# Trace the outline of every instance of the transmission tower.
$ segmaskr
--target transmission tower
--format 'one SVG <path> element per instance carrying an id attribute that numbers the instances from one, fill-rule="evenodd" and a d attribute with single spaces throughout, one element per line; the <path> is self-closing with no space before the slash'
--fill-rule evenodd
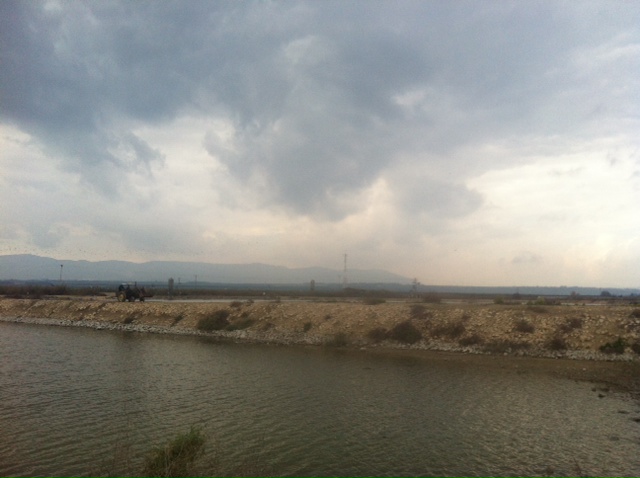
<path id="1" fill-rule="evenodd" d="M 348 285 L 347 266 L 347 255 L 345 252 L 344 256 L 344 260 L 343 277 L 343 289 L 346 289 Z"/>

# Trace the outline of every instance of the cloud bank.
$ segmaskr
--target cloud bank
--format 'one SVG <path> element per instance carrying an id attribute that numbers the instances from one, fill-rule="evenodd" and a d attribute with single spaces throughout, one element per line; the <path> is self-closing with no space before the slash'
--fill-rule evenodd
<path id="1" fill-rule="evenodd" d="M 174 2 L 19 2 L 0 2 L 0 82 L 1 200 L 0 253 L 32 252 L 74 259 L 172 259 L 217 262 L 262 262 L 293 266 L 339 266 L 344 251 L 363 268 L 383 268 L 434 283 L 477 284 L 557 284 L 638 286 L 640 273 L 628 265 L 640 260 L 639 178 L 640 6 L 632 2 L 357 2 Z"/>

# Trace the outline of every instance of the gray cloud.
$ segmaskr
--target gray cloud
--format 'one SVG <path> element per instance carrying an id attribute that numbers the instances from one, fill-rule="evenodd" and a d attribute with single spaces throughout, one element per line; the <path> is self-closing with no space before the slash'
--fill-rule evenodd
<path id="1" fill-rule="evenodd" d="M 235 126 L 235 150 L 221 150 L 211 136 L 205 139 L 205 148 L 245 185 L 260 184 L 265 206 L 281 207 L 296 214 L 339 219 L 360 207 L 351 197 L 371 184 L 400 157 L 411 157 L 425 187 L 406 188 L 395 182 L 402 206 L 461 215 L 473 210 L 481 199 L 463 186 L 465 178 L 496 166 L 489 158 L 452 154 L 461 148 L 523 134 L 585 136 L 595 132 L 619 131 L 619 117 L 632 111 L 638 55 L 637 4 L 625 3 L 623 16 L 601 3 L 577 5 L 548 2 L 287 2 L 24 2 L 8 0 L 0 3 L 2 120 L 27 131 L 70 170 L 104 194 L 115 197 L 127 189 L 123 169 L 138 171 L 162 162 L 163 154 L 134 133 L 136 125 L 168 123 L 189 113 L 226 119 Z M 602 44 L 618 50 L 618 57 L 606 57 Z M 447 180 L 440 172 L 455 169 L 458 177 Z"/>
<path id="2" fill-rule="evenodd" d="M 525 264 L 526 265 L 535 265 L 544 262 L 542 257 L 540 255 L 530 251 L 522 251 L 516 256 L 511 260 L 512 264 L 521 265 Z"/>
<path id="3" fill-rule="evenodd" d="M 467 215 L 479 208 L 484 200 L 479 193 L 468 188 L 461 183 L 438 181 L 418 173 L 413 174 L 409 172 L 395 179 L 395 183 L 393 188 L 396 192 L 396 199 L 399 210 L 404 211 L 408 216 L 416 218 L 422 217 L 443 219 L 448 218 L 454 218 Z"/>

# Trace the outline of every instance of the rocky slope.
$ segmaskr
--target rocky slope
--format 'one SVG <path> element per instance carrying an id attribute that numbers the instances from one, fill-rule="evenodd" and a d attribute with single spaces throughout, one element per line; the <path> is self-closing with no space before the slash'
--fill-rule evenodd
<path id="1" fill-rule="evenodd" d="M 404 301 L 367 304 L 360 301 L 308 301 L 146 302 L 120 303 L 111 298 L 89 299 L 0 299 L 0 320 L 70 326 L 78 326 L 147 332 L 208 335 L 234 340 L 267 343 L 422 349 L 606 360 L 640 360 L 640 309 L 630 306 L 538 306 L 516 305 L 434 304 Z M 601 352 L 601 347 L 608 343 L 612 345 L 608 353 Z M 209 331 L 201 330 L 205 319 L 209 319 Z"/>

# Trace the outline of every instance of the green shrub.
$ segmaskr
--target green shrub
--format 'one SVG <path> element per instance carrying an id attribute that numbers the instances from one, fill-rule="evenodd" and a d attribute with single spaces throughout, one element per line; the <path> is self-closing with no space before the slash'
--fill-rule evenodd
<path id="1" fill-rule="evenodd" d="M 547 348 L 553 351 L 567 350 L 568 346 L 566 340 L 562 337 L 558 336 L 554 336 L 547 344 Z"/>
<path id="2" fill-rule="evenodd" d="M 633 352 L 640 355 L 640 341 L 631 344 L 631 348 Z"/>
<path id="3" fill-rule="evenodd" d="M 530 344 L 525 342 L 519 342 L 508 340 L 499 340 L 486 343 L 483 348 L 486 351 L 490 353 L 497 353 L 501 354 L 510 353 L 519 350 L 528 349 L 530 346 Z"/>
<path id="4" fill-rule="evenodd" d="M 375 343 L 378 343 L 384 340 L 388 337 L 388 331 L 385 329 L 381 327 L 377 327 L 377 328 L 372 329 L 367 333 L 367 337 L 372 341 Z"/>
<path id="5" fill-rule="evenodd" d="M 116 441 L 112 452 L 105 450 L 104 457 L 93 467 L 87 471 L 86 476 L 125 477 L 147 476 L 152 477 L 266 477 L 278 476 L 275 470 L 255 454 L 245 454 L 230 461 L 220 459 L 222 451 L 215 440 L 213 448 L 209 444 L 209 437 L 197 428 L 192 427 L 189 432 L 178 436 L 162 445 L 146 450 L 141 457 L 134 456 L 131 443 L 121 440 Z"/>
<path id="6" fill-rule="evenodd" d="M 441 303 L 442 298 L 438 296 L 437 293 L 428 293 L 424 295 L 423 294 L 422 300 L 423 302 L 428 303 Z"/>
<path id="7" fill-rule="evenodd" d="M 409 321 L 404 321 L 394 326 L 389 333 L 389 338 L 396 341 L 404 343 L 411 344 L 415 343 L 422 339 L 422 333 Z"/>
<path id="8" fill-rule="evenodd" d="M 312 328 L 313 324 L 310 322 L 305 322 L 305 324 L 303 326 L 303 332 L 307 332 Z"/>
<path id="9" fill-rule="evenodd" d="M 184 319 L 184 315 L 182 314 L 178 314 L 174 319 L 171 325 L 171 326 L 175 326 L 177 324 L 182 320 Z"/>
<path id="10" fill-rule="evenodd" d="M 240 301 L 232 301 L 229 306 L 232 308 L 241 308 L 242 306 L 242 302 Z"/>
<path id="11" fill-rule="evenodd" d="M 242 317 L 242 318 L 225 326 L 224 329 L 228 331 L 240 330 L 245 329 L 253 325 L 255 321 L 253 319 L 246 317 Z"/>
<path id="12" fill-rule="evenodd" d="M 539 314 L 544 314 L 548 312 L 548 310 L 545 306 L 539 305 L 528 305 L 526 310 Z"/>
<path id="13" fill-rule="evenodd" d="M 462 322 L 459 322 L 451 324 L 446 328 L 445 332 L 448 338 L 457 338 L 464 334 L 466 330 L 466 325 Z"/>
<path id="14" fill-rule="evenodd" d="M 431 334 L 434 337 L 440 337 L 442 336 L 450 338 L 455 338 L 459 337 L 464 334 L 466 328 L 464 322 L 457 322 L 455 323 L 449 323 L 432 329 Z"/>
<path id="15" fill-rule="evenodd" d="M 568 326 L 572 328 L 573 329 L 581 329 L 583 325 L 583 321 L 582 318 L 572 318 L 567 321 Z"/>
<path id="16" fill-rule="evenodd" d="M 343 332 L 338 332 L 325 342 L 325 344 L 330 346 L 337 347 L 346 347 L 349 343 L 349 338 L 347 334 Z"/>
<path id="17" fill-rule="evenodd" d="M 189 432 L 177 436 L 163 447 L 156 448 L 150 452 L 145 461 L 143 475 L 149 477 L 182 477 L 191 476 L 191 468 L 194 462 L 204 454 L 204 450 L 205 438 L 200 429 L 192 426 Z"/>
<path id="18" fill-rule="evenodd" d="M 601 346 L 600 346 L 599 350 L 604 353 L 609 354 L 623 354 L 625 349 L 626 344 L 622 338 L 618 338 L 617 340 L 611 343 L 607 343 Z"/>
<path id="19" fill-rule="evenodd" d="M 364 298 L 362 302 L 366 305 L 377 305 L 385 303 L 387 301 L 384 299 L 375 297 L 372 297 L 368 298 Z"/>
<path id="20" fill-rule="evenodd" d="M 569 333 L 576 329 L 578 329 L 582 328 L 583 324 L 583 322 L 581 318 L 569 318 L 571 319 L 567 319 L 564 323 L 559 326 L 559 330 L 564 333 Z"/>
<path id="21" fill-rule="evenodd" d="M 482 344 L 483 340 L 480 336 L 476 334 L 472 334 L 472 335 L 465 337 L 462 338 L 458 341 L 459 345 L 464 346 L 468 346 Z"/>
<path id="22" fill-rule="evenodd" d="M 635 309 L 630 313 L 629 317 L 632 318 L 640 318 L 640 309 Z"/>
<path id="23" fill-rule="evenodd" d="M 521 319 L 517 321 L 516 321 L 514 325 L 514 330 L 518 332 L 525 333 L 533 333 L 535 329 L 535 327 L 527 321 L 525 319 Z"/>
<path id="24" fill-rule="evenodd" d="M 560 305 L 561 303 L 560 301 L 546 298 L 542 297 L 538 297 L 535 301 L 528 301 L 527 304 L 529 306 L 545 306 L 545 305 L 549 306 Z"/>
<path id="25" fill-rule="evenodd" d="M 40 299 L 45 296 L 52 295 L 68 295 L 72 293 L 72 290 L 65 285 L 51 285 L 47 286 L 29 285 L 6 285 L 4 286 L 0 286 L 0 294 L 7 296 L 9 298 L 22 299 L 20 298 Z"/>
<path id="26" fill-rule="evenodd" d="M 163 446 L 155 447 L 147 452 L 141 457 L 133 456 L 131 444 L 118 442 L 111 457 L 104 457 L 88 475 L 94 478 L 252 478 L 276 478 L 275 474 L 261 459 L 251 456 L 243 456 L 224 466 L 220 457 L 223 451 L 216 449 L 205 454 L 205 446 L 206 438 L 199 428 L 192 428 L 189 432 L 177 436 Z"/>
<path id="27" fill-rule="evenodd" d="M 128 316 L 130 317 L 126 317 L 123 321 L 124 324 L 130 324 L 137 318 L 134 316 Z"/>
<path id="28" fill-rule="evenodd" d="M 221 330 L 225 328 L 230 324 L 228 318 L 231 313 L 227 310 L 222 309 L 215 312 L 211 315 L 200 319 L 197 324 L 197 329 L 203 331 L 212 331 Z"/>
<path id="29" fill-rule="evenodd" d="M 424 305 L 418 304 L 413 304 L 410 309 L 410 318 L 417 320 L 422 320 L 431 318 L 432 314 Z"/>

